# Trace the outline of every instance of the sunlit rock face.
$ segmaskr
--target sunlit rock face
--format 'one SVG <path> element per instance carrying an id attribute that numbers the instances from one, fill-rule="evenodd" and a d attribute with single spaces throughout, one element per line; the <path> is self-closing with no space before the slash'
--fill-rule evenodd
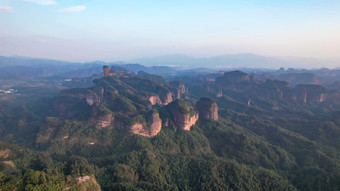
<path id="1" fill-rule="evenodd" d="M 158 95 L 154 95 L 156 96 L 151 96 L 150 95 L 149 100 L 151 104 L 152 105 L 162 105 L 162 102 Z"/>
<path id="2" fill-rule="evenodd" d="M 172 93 L 170 92 L 169 92 L 163 97 L 162 101 L 163 99 L 163 105 L 167 105 L 173 101 L 172 97 Z"/>
<path id="3" fill-rule="evenodd" d="M 173 122 L 174 122 L 178 129 L 179 130 L 183 130 L 190 131 L 191 127 L 196 124 L 196 123 L 198 119 L 198 114 L 197 110 L 195 110 L 194 106 L 190 102 L 182 100 L 183 99 L 177 99 L 177 100 L 169 104 L 167 108 L 172 117 Z"/>
<path id="4" fill-rule="evenodd" d="M 218 120 L 218 107 L 215 101 L 210 98 L 206 98 L 204 97 L 199 100 L 196 105 L 197 109 L 199 112 L 199 117 L 200 119 L 209 120 Z"/>
<path id="5" fill-rule="evenodd" d="M 150 117 L 148 118 L 146 123 L 137 123 L 133 124 L 130 128 L 130 132 L 134 134 L 136 134 L 150 138 L 151 138 L 157 135 L 161 130 L 162 124 L 162 120 L 161 120 L 157 111 L 153 111 Z"/>

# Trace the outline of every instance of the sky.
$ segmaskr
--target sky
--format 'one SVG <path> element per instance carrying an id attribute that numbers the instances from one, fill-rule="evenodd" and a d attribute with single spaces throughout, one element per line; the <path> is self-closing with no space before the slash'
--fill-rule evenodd
<path id="1" fill-rule="evenodd" d="M 267 56 L 284 57 L 310 57 L 324 59 L 340 58 L 340 1 L 336 0 L 0 0 L 0 56 L 10 56 L 15 55 L 47 58 L 72 61 L 85 61 L 96 60 L 113 61 L 173 54 L 182 54 L 197 57 L 207 57 L 227 54 L 250 53 Z"/>

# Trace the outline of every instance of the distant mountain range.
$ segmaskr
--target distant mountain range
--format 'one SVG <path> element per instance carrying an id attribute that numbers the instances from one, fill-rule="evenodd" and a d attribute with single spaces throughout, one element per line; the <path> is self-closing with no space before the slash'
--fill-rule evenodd
<path id="1" fill-rule="evenodd" d="M 82 63 L 78 62 L 72 62 L 47 59 L 16 56 L 8 57 L 0 56 L 0 68 L 7 66 L 27 66 L 48 64 L 51 65 L 67 65 L 68 67 L 78 65 L 74 68 L 78 68 L 80 64 L 85 68 L 89 68 L 90 66 L 107 65 L 120 65 L 129 64 L 130 70 L 138 69 L 145 69 L 145 66 L 168 66 L 173 68 L 182 69 L 205 68 L 209 68 L 214 70 L 247 68 L 260 69 L 278 69 L 282 67 L 289 68 L 303 68 L 307 69 L 318 68 L 336 68 L 340 66 L 340 60 L 335 59 L 331 60 L 323 60 L 312 58 L 284 57 L 270 57 L 247 53 L 240 54 L 229 54 L 218 56 L 197 58 L 179 54 L 151 57 L 133 59 L 131 60 L 110 62 L 96 61 Z"/>
<path id="2" fill-rule="evenodd" d="M 312 58 L 278 57 L 272 57 L 256 55 L 254 54 L 245 53 L 241 54 L 231 54 L 212 57 L 195 58 L 188 56 L 179 54 L 160 56 L 149 58 L 143 58 L 131 60 L 133 62 L 148 66 L 153 65 L 171 66 L 175 67 L 190 68 L 194 68 L 203 67 L 216 69 L 220 68 L 224 69 L 233 68 L 248 68 L 277 69 L 281 67 L 292 68 L 319 68 L 329 66 L 332 68 L 338 67 L 340 62 L 337 60 L 320 60 Z"/>

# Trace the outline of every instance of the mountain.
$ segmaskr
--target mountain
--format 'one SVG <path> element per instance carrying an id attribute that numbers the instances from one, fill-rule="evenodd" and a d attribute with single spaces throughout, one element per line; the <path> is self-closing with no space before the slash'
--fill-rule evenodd
<path id="1" fill-rule="evenodd" d="M 151 190 L 318 190 L 339 190 L 340 146 L 340 93 L 336 90 L 331 90 L 320 84 L 298 84 L 294 87 L 287 81 L 258 78 L 258 72 L 249 72 L 241 70 L 213 72 L 179 73 L 169 76 L 140 71 L 136 73 L 119 65 L 102 65 L 100 73 L 87 77 L 72 78 L 69 85 L 56 94 L 47 94 L 41 97 L 42 86 L 37 86 L 29 95 L 0 92 L 0 190 L 7 190 Z M 272 76 L 278 76 L 287 71 L 278 71 L 270 71 Z M 132 65 L 131 68 L 142 69 L 140 65 Z M 27 81 L 24 87 L 36 82 Z M 296 73 L 290 69 L 288 73 Z"/>
<path id="2" fill-rule="evenodd" d="M 316 59 L 312 59 L 306 58 L 306 59 L 273 57 L 263 56 L 252 54 L 246 53 L 241 54 L 230 54 L 218 56 L 209 57 L 205 57 L 195 58 L 183 55 L 178 54 L 172 55 L 161 56 L 150 58 L 141 58 L 132 60 L 132 62 L 140 63 L 140 64 L 148 66 L 155 65 L 170 66 L 188 69 L 193 68 L 205 67 L 214 69 L 219 70 L 219 69 L 238 68 L 252 68 L 273 69 L 277 69 L 283 66 L 289 67 L 300 68 L 319 68 L 321 63 L 326 66 L 327 61 L 316 61 Z"/>

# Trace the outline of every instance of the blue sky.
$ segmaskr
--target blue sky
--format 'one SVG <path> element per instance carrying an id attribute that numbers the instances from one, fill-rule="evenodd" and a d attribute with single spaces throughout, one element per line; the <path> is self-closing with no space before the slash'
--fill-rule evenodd
<path id="1" fill-rule="evenodd" d="M 97 0 L 0 0 L 0 55 L 17 55 L 58 59 L 76 61 L 101 60 L 112 61 L 179 53 L 197 57 L 241 53 L 245 52 L 269 56 L 293 57 L 339 58 L 340 46 L 340 1 L 328 0 L 195 0 Z"/>

